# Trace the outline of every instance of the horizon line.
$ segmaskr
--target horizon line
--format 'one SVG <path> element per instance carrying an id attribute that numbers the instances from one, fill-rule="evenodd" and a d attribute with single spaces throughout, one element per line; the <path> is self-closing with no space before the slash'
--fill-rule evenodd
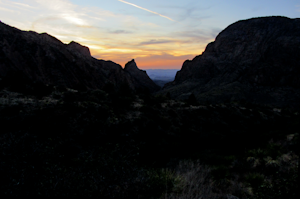
<path id="1" fill-rule="evenodd" d="M 148 69 L 142 69 L 145 70 L 182 70 L 180 69 L 175 69 L 171 68 L 169 69 L 159 68 L 155 69 L 157 68 L 153 69 L 155 68 L 150 68 Z"/>

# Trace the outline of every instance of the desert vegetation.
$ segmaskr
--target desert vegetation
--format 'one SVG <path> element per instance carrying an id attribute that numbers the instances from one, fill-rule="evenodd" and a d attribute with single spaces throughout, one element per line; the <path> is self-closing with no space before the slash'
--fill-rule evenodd
<path id="1" fill-rule="evenodd" d="M 44 93 L 39 91 L 46 88 L 33 84 L 22 90 L 3 85 L 0 92 L 0 124 L 2 128 L 0 132 L 0 152 L 1 195 L 10 196 L 94 196 L 112 198 L 241 198 L 295 198 L 298 185 L 299 139 L 299 111 L 288 109 L 276 109 L 276 107 L 266 107 L 247 103 L 199 104 L 192 94 L 186 101 L 174 101 L 168 95 L 154 96 L 146 92 L 132 93 L 125 87 L 117 91 L 110 84 L 104 90 L 74 90 L 60 87 L 48 86 Z"/>

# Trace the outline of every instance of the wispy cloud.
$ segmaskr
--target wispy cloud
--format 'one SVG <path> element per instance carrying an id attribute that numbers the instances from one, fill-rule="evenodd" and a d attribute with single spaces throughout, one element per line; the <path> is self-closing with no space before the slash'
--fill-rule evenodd
<path id="1" fill-rule="evenodd" d="M 3 8 L 3 9 L 0 10 L 4 10 L 4 6 L 5 8 L 6 6 L 6 11 L 10 10 L 8 8 L 8 7 L 11 8 L 13 8 L 13 10 L 17 10 L 19 9 L 27 11 L 33 9 L 35 9 L 35 7 L 25 4 L 21 3 L 13 2 L 7 0 L 1 1 L 0 2 L 0 6 L 1 4 L 0 8 Z"/>
<path id="2" fill-rule="evenodd" d="M 158 13 L 147 9 L 139 6 L 132 3 L 127 2 L 122 0 L 117 0 L 124 3 L 138 8 L 146 11 L 160 16 L 172 21 L 176 21 L 172 19 L 171 18 Z"/>
<path id="3" fill-rule="evenodd" d="M 7 8 L 1 8 L 0 6 L 0 10 L 13 13 L 14 13 L 18 12 Z"/>
<path id="4" fill-rule="evenodd" d="M 138 45 L 145 45 L 160 44 L 175 42 L 172 40 L 159 40 L 153 39 L 151 40 L 142 42 Z"/>
<path id="5" fill-rule="evenodd" d="M 63 10 L 70 11 L 68 10 L 73 10 L 76 6 L 68 1 L 69 0 L 50 0 L 52 1 L 44 0 L 35 0 L 36 2 L 37 3 L 43 6 L 48 8 L 48 9 L 60 11 Z"/>
<path id="6" fill-rule="evenodd" d="M 18 6 L 19 6 L 31 9 L 38 9 L 35 7 L 31 6 L 27 4 L 15 2 L 11 2 L 14 4 Z"/>
<path id="7" fill-rule="evenodd" d="M 121 30 L 113 30 L 115 31 L 111 31 L 108 33 L 117 34 L 131 34 L 132 32 L 133 31 Z"/>
<path id="8" fill-rule="evenodd" d="M 97 23 L 101 22 L 106 21 L 103 17 L 106 13 L 101 12 L 87 9 L 86 7 L 80 7 L 72 3 L 68 0 L 54 0 L 50 1 L 42 0 L 30 0 L 26 2 L 31 2 L 30 6 L 34 5 L 39 8 L 35 13 L 35 16 L 31 22 L 31 30 L 34 30 L 38 32 L 45 31 L 52 35 L 61 36 L 60 38 L 68 38 L 66 37 L 62 37 L 63 34 L 70 35 L 69 39 L 65 42 L 68 42 L 74 38 L 72 35 L 78 35 L 76 36 L 84 35 L 88 37 L 92 34 L 96 34 L 97 30 Z M 96 14 L 100 12 L 102 14 Z M 93 28 L 93 30 L 90 29 Z"/>
<path id="9" fill-rule="evenodd" d="M 136 16 L 125 14 L 120 12 L 124 6 L 125 1 L 121 0 L 117 6 L 113 4 L 104 8 L 91 5 L 89 6 L 80 6 L 73 3 L 69 0 L 30 0 L 18 1 L 21 3 L 14 3 L 8 0 L 0 0 L 0 18 L 3 22 L 14 26 L 23 30 L 32 30 L 39 33 L 46 32 L 65 43 L 72 41 L 76 41 L 90 48 L 92 55 L 97 58 L 106 60 L 110 60 L 123 65 L 133 58 L 137 60 L 140 68 L 163 67 L 175 67 L 180 68 L 184 60 L 193 58 L 196 54 L 200 54 L 205 47 L 208 41 L 215 37 L 206 36 L 211 32 L 199 27 L 199 19 L 196 24 L 185 20 L 185 23 L 179 23 L 184 19 L 189 19 L 196 14 L 196 10 L 185 11 L 179 6 L 177 11 L 171 13 L 176 13 L 176 19 L 177 23 L 171 23 L 161 18 L 166 16 L 127 2 L 126 3 L 139 9 L 143 12 L 151 13 L 160 16 L 155 19 L 164 23 L 164 27 L 156 21 L 151 22 L 146 22 Z M 179 15 L 183 12 L 183 19 Z M 165 18 L 174 22 L 173 19 Z M 169 10 L 168 7 L 163 9 Z M 189 15 L 188 13 L 194 11 Z"/>
<path id="10" fill-rule="evenodd" d="M 215 38 L 221 31 L 222 30 L 217 28 L 213 28 L 208 30 L 195 29 L 180 31 L 179 31 L 172 33 L 172 34 L 182 38 L 190 40 L 191 41 L 184 41 L 187 43 L 204 42 L 209 42 L 215 39 Z"/>

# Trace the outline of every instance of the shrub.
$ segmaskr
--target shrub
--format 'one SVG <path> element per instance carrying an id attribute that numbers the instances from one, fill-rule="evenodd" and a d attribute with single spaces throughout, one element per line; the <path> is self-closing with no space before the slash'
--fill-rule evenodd
<path id="1" fill-rule="evenodd" d="M 189 97 L 186 102 L 188 103 L 186 104 L 193 105 L 197 105 L 198 103 L 198 102 L 194 94 L 192 93 Z"/>
<path id="2" fill-rule="evenodd" d="M 181 198 L 179 199 L 190 198 L 216 198 L 216 194 L 213 193 L 213 182 L 211 178 L 210 171 L 211 171 L 207 166 L 201 165 L 199 161 L 194 162 L 190 160 L 181 161 L 175 170 L 173 177 L 174 181 L 172 192 L 165 192 L 164 196 L 165 198 L 174 199 Z"/>
<path id="3" fill-rule="evenodd" d="M 264 179 L 264 175 L 263 175 L 259 173 L 250 173 L 246 175 L 245 178 L 246 182 L 247 182 L 255 189 L 256 189 L 263 183 Z"/>

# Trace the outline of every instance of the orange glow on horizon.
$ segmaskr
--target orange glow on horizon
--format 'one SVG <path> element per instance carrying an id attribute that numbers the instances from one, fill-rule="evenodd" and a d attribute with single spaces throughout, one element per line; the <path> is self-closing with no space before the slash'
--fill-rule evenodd
<path id="1" fill-rule="evenodd" d="M 144 61 L 139 61 L 139 58 L 138 58 L 134 60 L 136 62 L 139 69 L 176 69 L 180 70 L 182 66 L 182 65 L 185 60 L 181 61 L 182 60 L 154 60 L 150 62 Z"/>
<path id="2" fill-rule="evenodd" d="M 91 53 L 91 55 L 97 59 L 109 61 L 111 61 L 117 64 L 121 65 L 122 68 L 124 68 L 126 63 L 131 60 L 134 59 L 139 69 L 176 69 L 180 70 L 184 62 L 184 61 L 193 59 L 198 54 L 190 54 L 178 56 L 174 56 L 169 54 L 155 55 L 144 55 L 137 53 L 138 54 L 132 53 L 128 54 L 118 53 L 107 53 L 105 50 L 102 52 L 96 49 L 90 49 Z"/>

